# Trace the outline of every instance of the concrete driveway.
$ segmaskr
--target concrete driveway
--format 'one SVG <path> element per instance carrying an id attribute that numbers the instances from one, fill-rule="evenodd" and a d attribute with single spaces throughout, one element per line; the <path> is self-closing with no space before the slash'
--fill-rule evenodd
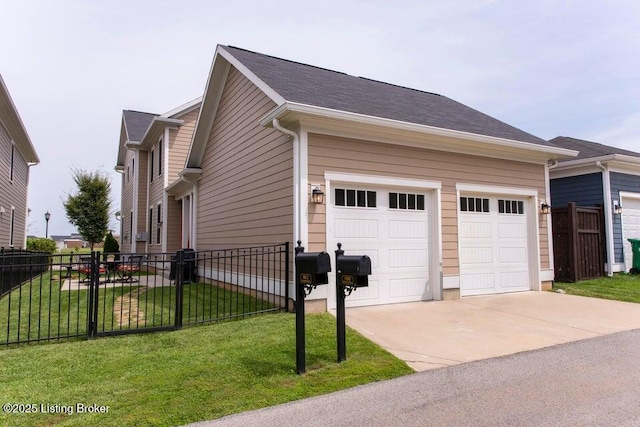
<path id="1" fill-rule="evenodd" d="M 353 308 L 346 309 L 346 320 L 348 325 L 404 361 L 415 370 L 421 371 L 501 356 L 634 329 L 640 329 L 640 304 L 629 303 L 546 292 L 522 292 L 518 293 L 463 298 L 455 301 L 422 302 Z M 347 341 L 347 359 L 350 345 Z"/>

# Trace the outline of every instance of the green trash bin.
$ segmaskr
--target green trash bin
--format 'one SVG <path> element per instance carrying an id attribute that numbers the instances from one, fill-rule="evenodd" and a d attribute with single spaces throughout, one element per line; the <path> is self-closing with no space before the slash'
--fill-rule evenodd
<path id="1" fill-rule="evenodd" d="M 631 244 L 633 257 L 632 258 L 632 267 L 630 270 L 630 274 L 640 274 L 640 239 L 629 238 L 628 240 Z"/>

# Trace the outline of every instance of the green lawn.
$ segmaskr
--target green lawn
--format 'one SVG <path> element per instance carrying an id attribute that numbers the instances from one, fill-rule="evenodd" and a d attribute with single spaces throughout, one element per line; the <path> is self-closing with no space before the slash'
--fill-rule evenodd
<path id="1" fill-rule="evenodd" d="M 604 277 L 596 279 L 580 281 L 576 283 L 554 283 L 554 289 L 562 289 L 568 294 L 616 300 L 629 302 L 640 303 L 640 275 L 616 274 L 612 277 Z"/>
<path id="2" fill-rule="evenodd" d="M 295 375 L 295 315 L 287 313 L 256 316 L 248 319 L 167 332 L 98 339 L 89 341 L 22 347 L 0 351 L 0 380 L 3 403 L 14 403 L 74 406 L 78 403 L 108 406 L 107 414 L 0 414 L 0 425 L 23 426 L 99 426 L 103 425 L 134 426 L 171 426 L 220 417 L 225 415 L 327 393 L 366 383 L 398 377 L 413 372 L 407 365 L 352 330 L 347 331 L 347 362 L 336 364 L 335 318 L 328 314 L 307 315 L 307 375 Z"/>

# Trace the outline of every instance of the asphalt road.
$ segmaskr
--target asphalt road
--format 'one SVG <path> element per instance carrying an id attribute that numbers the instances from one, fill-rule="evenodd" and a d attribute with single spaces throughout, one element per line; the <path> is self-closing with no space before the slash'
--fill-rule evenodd
<path id="1" fill-rule="evenodd" d="M 195 424 L 199 427 L 208 426 L 324 426 L 598 426 L 640 426 L 640 329 L 503 357 L 418 373 L 393 380 L 370 384 L 326 395 Z"/>

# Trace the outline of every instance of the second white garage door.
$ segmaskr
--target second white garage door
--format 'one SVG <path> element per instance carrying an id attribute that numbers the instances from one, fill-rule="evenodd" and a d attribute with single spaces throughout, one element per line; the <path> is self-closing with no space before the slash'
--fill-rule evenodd
<path id="1" fill-rule="evenodd" d="M 513 197 L 462 195 L 459 201 L 459 248 L 460 270 L 460 287 L 462 296 L 502 293 L 527 290 L 531 289 L 529 269 L 529 251 L 527 234 L 527 215 L 525 207 L 525 200 Z"/>
<path id="2" fill-rule="evenodd" d="M 346 298 L 346 307 L 426 300 L 433 299 L 433 290 L 429 278 L 429 196 L 427 192 L 422 192 L 380 187 L 364 187 L 359 185 L 337 184 L 331 188 L 331 196 L 327 246 L 332 255 L 338 242 L 342 243 L 346 255 L 368 254 L 372 261 L 372 274 L 367 288 L 359 288 Z"/>
<path id="3" fill-rule="evenodd" d="M 632 255 L 631 246 L 627 239 L 632 238 L 640 239 L 640 195 L 630 195 L 625 195 L 621 203 L 623 207 L 622 218 L 622 231 L 624 254 L 625 268 L 627 273 L 632 266 Z"/>

